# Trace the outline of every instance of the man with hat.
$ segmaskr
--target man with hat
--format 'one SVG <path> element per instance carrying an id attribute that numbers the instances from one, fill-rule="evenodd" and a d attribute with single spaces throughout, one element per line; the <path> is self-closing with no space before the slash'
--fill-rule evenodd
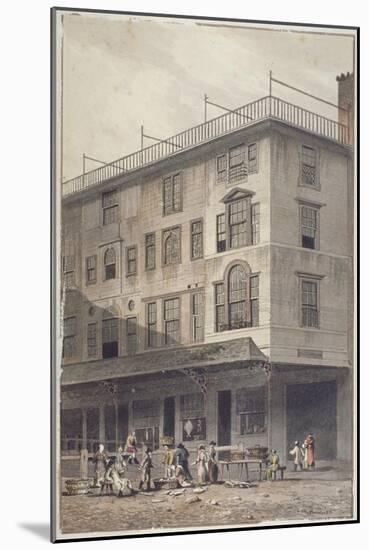
<path id="1" fill-rule="evenodd" d="M 294 472 L 295 470 L 296 472 L 299 465 L 301 472 L 303 469 L 303 462 L 304 454 L 299 442 L 300 441 L 295 441 L 294 448 L 290 451 L 290 455 L 294 456 Z"/>

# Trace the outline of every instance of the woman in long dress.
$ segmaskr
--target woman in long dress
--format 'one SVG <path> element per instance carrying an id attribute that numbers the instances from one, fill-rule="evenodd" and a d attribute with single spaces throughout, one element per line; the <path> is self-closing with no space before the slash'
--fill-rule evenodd
<path id="1" fill-rule="evenodd" d="M 216 458 L 216 442 L 214 441 L 210 441 L 209 445 L 208 458 L 208 465 L 209 479 L 211 483 L 216 483 L 218 479 L 218 472 L 219 470 Z"/>
<path id="2" fill-rule="evenodd" d="M 306 459 L 308 469 L 316 467 L 315 466 L 315 440 L 313 436 L 313 434 L 309 433 L 306 438 L 304 444 L 304 445 L 306 449 Z"/>
<path id="3" fill-rule="evenodd" d="M 107 464 L 108 464 L 108 457 L 104 449 L 104 445 L 100 444 L 98 450 L 95 454 L 93 460 L 95 464 L 94 483 L 96 487 L 101 487 L 101 484 L 104 482 Z"/>
<path id="4" fill-rule="evenodd" d="M 196 464 L 197 465 L 198 475 L 198 482 L 199 484 L 203 484 L 207 482 L 208 480 L 208 456 L 203 445 L 200 445 L 198 452 L 197 458 L 194 464 L 195 465 Z"/>

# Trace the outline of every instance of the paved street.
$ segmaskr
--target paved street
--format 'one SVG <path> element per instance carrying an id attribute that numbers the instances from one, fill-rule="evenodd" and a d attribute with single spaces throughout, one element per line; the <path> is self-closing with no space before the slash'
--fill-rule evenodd
<path id="1" fill-rule="evenodd" d="M 181 495 L 175 496 L 168 495 L 165 491 L 152 491 L 152 495 L 138 494 L 132 497 L 120 498 L 113 496 L 98 496 L 94 495 L 62 497 L 63 533 L 71 533 L 95 531 L 133 531 L 157 529 L 193 528 L 204 528 L 212 526 L 252 525 L 267 521 L 316 521 L 334 519 L 349 519 L 352 515 L 352 485 L 345 470 L 338 470 L 327 467 L 322 467 L 315 472 L 287 473 L 287 479 L 283 481 L 267 482 L 254 482 L 250 489 L 228 488 L 221 484 L 207 486 L 205 492 L 196 495 L 190 487 Z M 200 499 L 195 502 L 187 502 L 195 498 Z"/>

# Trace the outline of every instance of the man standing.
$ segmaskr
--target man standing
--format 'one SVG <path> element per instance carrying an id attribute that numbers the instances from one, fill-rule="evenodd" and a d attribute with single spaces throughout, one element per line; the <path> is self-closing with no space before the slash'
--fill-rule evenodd
<path id="1" fill-rule="evenodd" d="M 294 471 L 297 471 L 297 467 L 299 466 L 301 471 L 303 470 L 303 458 L 304 454 L 302 449 L 300 446 L 299 441 L 295 441 L 295 443 L 294 447 L 290 452 L 291 455 L 294 456 Z"/>
<path id="2" fill-rule="evenodd" d="M 192 476 L 189 470 L 188 461 L 189 453 L 188 451 L 182 443 L 177 444 L 177 449 L 175 454 L 178 467 L 180 465 L 183 470 L 184 475 L 186 479 L 191 480 L 192 480 Z"/>
<path id="3" fill-rule="evenodd" d="M 137 449 L 137 441 L 135 431 L 132 431 L 128 436 L 126 442 L 125 448 L 125 452 L 129 454 L 128 463 L 131 464 L 133 459 L 135 464 L 138 464 L 139 462 L 136 457 Z"/>
<path id="4" fill-rule="evenodd" d="M 170 478 L 174 476 L 175 471 L 174 458 L 174 452 L 168 445 L 164 445 L 164 453 L 163 462 L 165 469 L 165 476 L 166 478 Z"/>
<path id="5" fill-rule="evenodd" d="M 143 487 L 146 482 L 147 491 L 151 490 L 151 469 L 154 467 L 152 461 L 151 448 L 147 447 L 145 450 L 143 459 L 138 469 L 141 471 L 141 480 L 139 486 L 140 491 Z"/>

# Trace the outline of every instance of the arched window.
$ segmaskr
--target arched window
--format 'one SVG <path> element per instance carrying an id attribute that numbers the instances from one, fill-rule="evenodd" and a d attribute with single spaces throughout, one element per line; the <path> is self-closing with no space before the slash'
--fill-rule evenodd
<path id="1" fill-rule="evenodd" d="M 231 266 L 229 270 L 225 275 L 224 281 L 215 283 L 215 330 L 218 332 L 256 326 L 259 324 L 259 276 L 250 273 L 250 269 L 247 265 L 237 264 Z"/>
<path id="2" fill-rule="evenodd" d="M 243 267 L 239 265 L 236 265 L 229 271 L 228 297 L 229 307 L 229 321 L 230 329 L 241 328 L 245 327 L 247 323 L 247 312 L 246 308 L 247 300 L 247 276 Z"/>
<path id="3" fill-rule="evenodd" d="M 164 264 L 167 265 L 179 263 L 180 259 L 180 235 L 179 228 L 174 228 L 174 229 L 166 231 L 164 235 Z"/>
<path id="4" fill-rule="evenodd" d="M 114 279 L 116 276 L 116 257 L 115 250 L 112 248 L 108 248 L 110 249 L 107 249 L 104 255 L 105 280 Z"/>

